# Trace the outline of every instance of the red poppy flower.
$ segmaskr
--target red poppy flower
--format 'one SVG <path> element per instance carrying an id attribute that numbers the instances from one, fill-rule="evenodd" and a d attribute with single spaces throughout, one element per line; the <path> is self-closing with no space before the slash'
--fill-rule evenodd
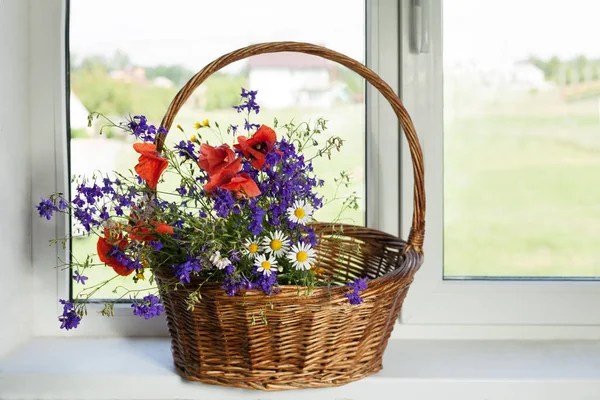
<path id="1" fill-rule="evenodd" d="M 160 177 L 168 165 L 168 161 L 161 157 L 160 153 L 156 149 L 156 145 L 149 143 L 135 143 L 133 147 L 135 151 L 141 154 L 138 160 L 138 164 L 134 167 L 137 174 L 147 183 L 150 188 L 155 189 Z"/>
<path id="2" fill-rule="evenodd" d="M 255 181 L 251 178 L 249 174 L 244 172 L 242 172 L 230 178 L 232 179 L 228 183 L 221 185 L 221 188 L 234 192 L 238 198 L 241 197 L 242 192 L 251 198 L 260 195 L 261 193 Z"/>
<path id="3" fill-rule="evenodd" d="M 239 144 L 234 145 L 235 149 L 242 152 L 245 157 L 250 160 L 253 167 L 260 170 L 265 166 L 265 154 L 272 150 L 276 142 L 276 134 L 274 130 L 262 124 L 252 137 L 248 138 L 242 136 L 238 136 L 238 140 Z"/>
<path id="4" fill-rule="evenodd" d="M 241 158 L 237 158 L 219 171 L 218 173 L 210 177 L 209 182 L 203 186 L 204 190 L 209 193 L 213 192 L 217 188 L 231 181 L 232 178 L 240 171 L 241 167 L 242 160 Z"/>
<path id="5" fill-rule="evenodd" d="M 207 144 L 202 144 L 200 148 L 199 166 L 211 176 L 217 173 L 235 160 L 235 154 L 228 144 L 224 144 L 218 147 L 214 147 Z"/>
<path id="6" fill-rule="evenodd" d="M 160 224 L 151 220 L 149 224 L 143 223 L 139 223 L 134 226 L 129 232 L 129 237 L 131 240 L 146 241 L 151 241 L 156 239 L 154 233 L 168 234 L 172 235 L 174 232 L 173 227 L 167 224 L 161 223 Z"/>
<path id="7" fill-rule="evenodd" d="M 100 261 L 113 268 L 116 273 L 123 276 L 129 276 L 135 269 L 129 269 L 113 257 L 108 255 L 109 251 L 111 250 L 112 246 L 116 246 L 122 250 L 125 248 L 128 243 L 126 239 L 121 238 L 121 235 L 115 238 L 111 237 L 111 232 L 107 229 L 105 229 L 105 237 L 99 237 L 97 244 L 97 253 Z"/>

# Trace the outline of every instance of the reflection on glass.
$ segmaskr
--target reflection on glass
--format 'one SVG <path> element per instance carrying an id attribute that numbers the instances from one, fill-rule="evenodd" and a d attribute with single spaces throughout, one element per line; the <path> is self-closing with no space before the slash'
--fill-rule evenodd
<path id="1" fill-rule="evenodd" d="M 87 128 L 88 112 L 100 112 L 118 122 L 128 116 L 142 114 L 147 116 L 150 123 L 158 125 L 172 98 L 194 73 L 222 54 L 252 43 L 287 40 L 312 42 L 339 51 L 364 63 L 365 43 L 365 1 L 361 0 L 323 2 L 311 0 L 296 4 L 272 0 L 213 2 L 174 0 L 167 3 L 157 0 L 145 0 L 142 8 L 137 1 L 107 0 L 100 4 L 79 0 L 70 0 L 70 86 L 71 174 L 89 176 L 114 170 L 126 172 L 136 164 L 137 156 L 131 149 L 131 140 L 115 130 L 105 130 L 99 135 L 100 124 Z M 171 143 L 190 138 L 195 133 L 194 122 L 206 120 L 219 122 L 224 132 L 229 123 L 241 120 L 230 106 L 238 104 L 241 86 L 259 91 L 257 101 L 261 106 L 261 113 L 251 122 L 272 125 L 275 116 L 281 124 L 291 121 L 312 123 L 321 117 L 328 119 L 328 134 L 341 136 L 346 141 L 341 154 L 334 155 L 333 162 L 315 162 L 315 172 L 328 183 L 321 193 L 330 199 L 335 191 L 334 178 L 346 170 L 352 178 L 350 187 L 343 187 L 337 194 L 341 198 L 355 191 L 359 198 L 359 209 L 346 213 L 344 222 L 362 225 L 365 221 L 365 179 L 364 86 L 362 78 L 346 69 L 323 59 L 301 54 L 280 53 L 259 56 L 235 63 L 210 77 L 192 96 L 178 115 L 167 140 Z M 80 258 L 95 251 L 96 238 L 82 237 L 73 240 L 74 256 Z M 90 286 L 113 274 L 111 269 L 100 267 L 86 271 Z M 317 218 L 325 221 L 335 218 L 340 205 L 339 201 L 323 209 Z M 95 298 L 114 298 L 119 295 L 100 289 Z M 133 284 L 129 276 L 121 281 L 130 288 Z M 73 224 L 74 235 L 79 232 L 78 225 Z M 80 289 L 74 284 L 74 295 Z M 141 281 L 136 288 L 148 283 Z M 184 131 L 174 128 L 178 124 Z M 165 190 L 171 185 L 166 181 Z"/>
<path id="2" fill-rule="evenodd" d="M 600 9 L 600 3 L 593 0 L 577 0 L 567 3 L 533 0 L 510 0 L 499 2 L 484 2 L 473 0 L 446 0 L 443 7 L 444 67 L 444 192 L 445 256 L 444 273 L 446 277 L 600 277 L 600 51 L 596 42 L 600 32 L 596 17 Z"/>

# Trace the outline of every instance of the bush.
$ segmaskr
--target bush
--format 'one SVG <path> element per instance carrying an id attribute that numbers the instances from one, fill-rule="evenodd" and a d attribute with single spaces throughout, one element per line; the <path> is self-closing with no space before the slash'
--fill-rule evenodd
<path id="1" fill-rule="evenodd" d="M 95 67 L 91 69 L 81 69 L 71 73 L 71 89 L 79 98 L 89 112 L 98 112 L 110 116 L 117 116 L 121 117 L 130 115 L 145 114 L 150 121 L 159 121 L 176 93 L 176 89 L 140 85 L 113 80 L 102 67 Z"/>
<path id="2" fill-rule="evenodd" d="M 206 95 L 204 107 L 207 110 L 226 109 L 239 102 L 239 98 L 240 88 L 247 87 L 247 80 L 244 76 L 221 73 L 217 73 L 208 78 L 205 84 L 206 88 Z"/>

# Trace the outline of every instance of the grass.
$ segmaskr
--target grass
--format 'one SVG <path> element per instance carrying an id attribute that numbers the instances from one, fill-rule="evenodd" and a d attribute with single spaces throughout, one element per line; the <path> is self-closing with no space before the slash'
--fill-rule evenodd
<path id="1" fill-rule="evenodd" d="M 598 239 L 600 232 L 600 140 L 598 133 L 600 123 L 596 115 L 547 116 L 540 109 L 540 115 L 497 115 L 460 119 L 446 126 L 444 159 L 445 171 L 445 221 L 444 272 L 446 276 L 600 277 L 600 259 L 598 255 Z"/>

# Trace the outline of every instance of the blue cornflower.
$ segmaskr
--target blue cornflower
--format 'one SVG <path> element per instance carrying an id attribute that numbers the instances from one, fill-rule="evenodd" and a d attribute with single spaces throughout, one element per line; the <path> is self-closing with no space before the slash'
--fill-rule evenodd
<path id="1" fill-rule="evenodd" d="M 187 194 L 187 189 L 183 186 L 179 187 L 178 186 L 177 191 L 178 193 L 183 196 Z"/>
<path id="2" fill-rule="evenodd" d="M 130 306 L 133 308 L 133 315 L 135 315 L 143 317 L 147 320 L 154 317 L 158 316 L 165 311 L 163 306 L 160 303 L 160 299 L 156 296 L 151 294 L 144 297 L 142 303 L 135 303 Z"/>
<path id="3" fill-rule="evenodd" d="M 79 324 L 82 318 L 75 312 L 73 303 L 65 300 L 59 299 L 60 303 L 63 304 L 63 314 L 57 318 L 61 324 L 60 328 L 63 329 L 68 330 L 76 328 Z"/>
<path id="4" fill-rule="evenodd" d="M 44 217 L 48 220 L 52 219 L 53 212 L 60 210 L 54 205 L 53 201 L 49 199 L 44 199 L 42 196 L 40 203 L 36 206 L 38 210 L 40 217 Z"/>
<path id="5" fill-rule="evenodd" d="M 359 294 L 359 292 L 365 290 L 368 286 L 366 277 L 362 278 L 357 278 L 352 282 L 351 282 L 346 285 L 353 290 L 345 294 L 345 297 L 349 299 L 350 304 L 357 305 L 363 303 L 363 300 Z"/>
<path id="6" fill-rule="evenodd" d="M 85 281 L 88 280 L 88 277 L 81 275 L 80 274 L 78 270 L 76 270 L 72 278 L 78 283 L 85 285 Z"/>
<path id="7" fill-rule="evenodd" d="M 233 135 L 237 135 L 238 125 L 234 125 L 230 124 L 230 128 Z"/>

